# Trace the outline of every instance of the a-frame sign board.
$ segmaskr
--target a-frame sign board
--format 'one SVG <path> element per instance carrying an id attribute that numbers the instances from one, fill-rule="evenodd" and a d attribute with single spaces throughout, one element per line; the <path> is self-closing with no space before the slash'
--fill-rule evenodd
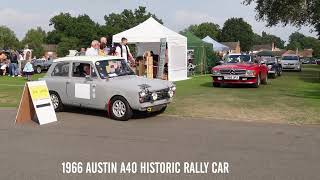
<path id="1" fill-rule="evenodd" d="M 46 81 L 36 81 L 32 82 L 28 82 L 26 83 L 23 91 L 16 118 L 15 122 L 16 124 L 21 123 L 32 121 L 33 121 L 36 117 L 38 121 L 40 125 L 41 125 L 57 121 L 56 115 L 52 104 L 47 86 L 45 82 Z"/>

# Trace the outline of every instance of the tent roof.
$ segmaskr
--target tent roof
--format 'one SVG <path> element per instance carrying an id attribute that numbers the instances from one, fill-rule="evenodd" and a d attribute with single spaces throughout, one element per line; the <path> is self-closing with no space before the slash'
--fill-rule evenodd
<path id="1" fill-rule="evenodd" d="M 117 34 L 113 36 L 113 42 L 116 43 L 122 42 L 121 41 L 122 36 L 127 38 L 129 43 L 150 42 L 160 42 L 161 37 L 162 38 L 167 38 L 167 42 L 187 43 L 187 38 L 169 29 L 158 22 L 153 18 L 151 16 L 149 19 L 138 25 L 132 28 Z"/>
<path id="2" fill-rule="evenodd" d="M 208 45 L 212 46 L 212 43 L 208 43 L 203 41 L 192 33 L 191 32 L 187 32 L 182 34 L 186 37 L 187 37 L 187 42 L 188 46 L 199 46 Z"/>
<path id="3" fill-rule="evenodd" d="M 213 45 L 213 50 L 216 51 L 225 51 L 230 49 L 230 48 L 216 41 L 210 37 L 208 36 L 207 36 L 203 39 L 201 39 L 205 42 L 210 43 Z"/>

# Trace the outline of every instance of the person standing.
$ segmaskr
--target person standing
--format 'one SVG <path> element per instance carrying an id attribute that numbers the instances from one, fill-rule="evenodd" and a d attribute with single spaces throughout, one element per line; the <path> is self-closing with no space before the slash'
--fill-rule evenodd
<path id="1" fill-rule="evenodd" d="M 9 75 L 13 77 L 17 76 L 18 74 L 17 75 L 18 67 L 18 55 L 16 51 L 12 51 L 11 56 L 11 62 L 9 66 Z"/>
<path id="2" fill-rule="evenodd" d="M 99 42 L 97 40 L 93 40 L 91 44 L 91 47 L 89 48 L 87 48 L 87 50 L 85 54 L 87 56 L 97 56 L 99 55 L 99 51 L 100 47 Z"/>
<path id="3" fill-rule="evenodd" d="M 128 41 L 124 36 L 121 40 L 121 41 L 120 45 L 116 47 L 116 51 L 117 55 L 125 59 L 126 62 L 129 63 L 128 61 L 134 62 L 134 59 L 132 55 L 128 46 Z"/>
<path id="4" fill-rule="evenodd" d="M 30 81 L 32 80 L 32 76 L 34 72 L 33 65 L 31 64 L 31 60 L 29 59 L 24 67 L 23 71 L 26 76 L 27 76 L 27 80 Z"/>
<path id="5" fill-rule="evenodd" d="M 103 52 L 104 50 L 104 54 L 108 55 L 110 50 L 110 48 L 108 46 L 107 42 L 107 38 L 105 37 L 101 37 L 100 40 L 100 46 L 103 46 L 104 47 Z"/>

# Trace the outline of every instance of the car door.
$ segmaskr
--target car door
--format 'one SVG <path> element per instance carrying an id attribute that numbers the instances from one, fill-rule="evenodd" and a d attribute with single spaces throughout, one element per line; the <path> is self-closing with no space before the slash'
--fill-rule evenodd
<path id="1" fill-rule="evenodd" d="M 61 98 L 63 104 L 70 104 L 70 102 L 67 93 L 67 82 L 69 81 L 70 71 L 70 62 L 59 62 L 55 64 L 54 63 L 54 67 L 50 75 L 48 76 L 51 78 L 46 78 L 47 83 L 49 91 L 55 91 L 60 96 L 60 100 Z"/>
<path id="2" fill-rule="evenodd" d="M 71 78 L 70 79 L 67 83 L 67 91 L 68 97 L 71 101 L 73 105 L 87 107 L 91 107 L 95 100 L 96 99 L 95 94 L 96 85 L 98 78 L 94 69 L 91 62 L 87 62 L 79 61 L 78 62 L 74 61 L 71 66 L 72 66 Z M 90 70 L 85 70 L 88 69 Z"/>

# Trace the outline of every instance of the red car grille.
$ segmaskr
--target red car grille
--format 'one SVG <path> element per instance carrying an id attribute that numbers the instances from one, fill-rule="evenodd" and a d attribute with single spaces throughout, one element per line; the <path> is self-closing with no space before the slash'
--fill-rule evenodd
<path id="1" fill-rule="evenodd" d="M 231 69 L 224 69 L 220 70 L 220 73 L 224 75 L 242 75 L 246 74 L 246 70 Z"/>

